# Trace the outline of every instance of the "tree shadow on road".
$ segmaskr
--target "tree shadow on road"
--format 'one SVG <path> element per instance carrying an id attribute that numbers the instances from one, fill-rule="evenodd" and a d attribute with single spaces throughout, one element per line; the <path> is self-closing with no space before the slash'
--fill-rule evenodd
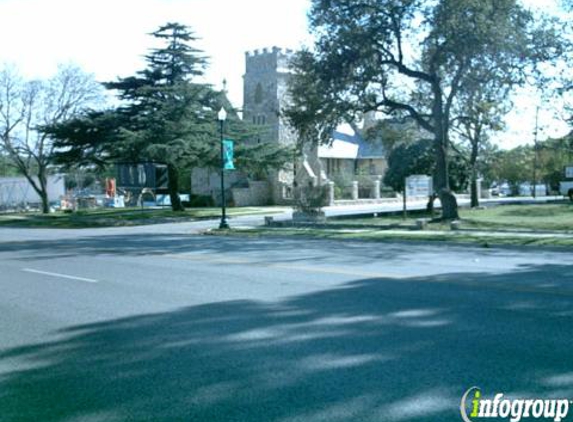
<path id="1" fill-rule="evenodd" d="M 477 384 L 485 393 L 518 392 L 533 395 L 557 394 L 573 399 L 572 295 L 543 290 L 540 281 L 545 274 L 571 272 L 569 266 L 531 267 L 521 272 L 519 278 L 538 292 L 514 290 L 515 278 L 510 274 L 472 274 L 443 275 L 400 281 L 376 278 L 358 280 L 323 291 L 293 297 L 277 302 L 233 301 L 194 306 L 165 313 L 145 315 L 67 328 L 61 340 L 0 351 L 0 365 L 16 362 L 28 366 L 0 376 L 0 421 L 76 422 L 81 421 L 265 421 L 269 422 L 404 421 L 459 421 L 459 402 L 464 391 Z"/>
<path id="2" fill-rule="evenodd" d="M 436 248 L 442 246 L 430 243 L 404 242 L 378 243 L 355 241 L 294 238 L 290 237 L 278 238 L 252 238 L 167 234 L 121 234 L 123 235 L 88 236 L 71 239 L 38 240 L 19 242 L 0 242 L 0 254 L 18 253 L 15 259 L 23 261 L 36 261 L 83 256 L 120 256 L 135 257 L 190 253 L 211 254 L 231 253 L 253 257 L 253 252 L 258 254 L 256 258 L 262 262 L 285 263 L 306 260 L 314 264 L 329 261 L 339 264 L 350 263 L 354 265 L 369 264 L 378 260 L 388 261 L 394 259 L 406 263 L 411 261 L 411 248 L 416 247 L 416 256 L 423 258 L 425 254 L 435 255 Z M 482 257 L 492 255 L 501 256 L 514 254 L 511 248 L 484 249 L 483 247 L 463 245 L 447 245 L 448 249 L 473 260 L 476 254 Z M 300 256 L 292 256 L 293 252 L 298 252 Z M 538 252 L 537 256 L 544 255 Z"/>

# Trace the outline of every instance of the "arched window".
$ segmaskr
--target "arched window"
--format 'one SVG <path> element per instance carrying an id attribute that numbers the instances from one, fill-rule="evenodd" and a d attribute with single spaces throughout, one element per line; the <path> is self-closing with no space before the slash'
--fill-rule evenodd
<path id="1" fill-rule="evenodd" d="M 262 102 L 263 98 L 263 91 L 261 83 L 258 83 L 256 87 L 255 92 L 254 100 L 256 104 L 260 104 Z"/>

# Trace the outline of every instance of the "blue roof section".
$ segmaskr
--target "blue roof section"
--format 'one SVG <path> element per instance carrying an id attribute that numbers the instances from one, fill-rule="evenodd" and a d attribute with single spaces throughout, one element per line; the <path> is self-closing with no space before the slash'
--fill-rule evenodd
<path id="1" fill-rule="evenodd" d="M 333 140 L 335 140 L 359 146 L 358 147 L 357 159 L 375 159 L 384 158 L 385 156 L 384 148 L 380 139 L 369 141 L 365 140 L 354 126 L 352 126 L 353 131 L 352 135 L 334 130 L 332 136 Z"/>

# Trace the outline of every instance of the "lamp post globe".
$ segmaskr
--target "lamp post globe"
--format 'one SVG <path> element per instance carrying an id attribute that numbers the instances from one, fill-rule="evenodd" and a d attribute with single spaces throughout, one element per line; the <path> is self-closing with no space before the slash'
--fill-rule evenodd
<path id="1" fill-rule="evenodd" d="M 227 117 L 227 113 L 223 106 L 221 108 L 218 113 L 218 119 L 221 123 L 221 124 L 225 121 Z"/>

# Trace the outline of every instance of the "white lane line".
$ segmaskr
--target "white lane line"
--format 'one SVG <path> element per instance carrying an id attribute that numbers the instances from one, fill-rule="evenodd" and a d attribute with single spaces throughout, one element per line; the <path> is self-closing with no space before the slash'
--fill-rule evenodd
<path id="1" fill-rule="evenodd" d="M 43 271 L 31 269 L 29 268 L 23 268 L 22 271 L 50 276 L 52 277 L 56 277 L 86 282 L 91 283 L 96 283 L 99 281 L 92 279 L 86 278 L 68 275 L 57 273 Z"/>

